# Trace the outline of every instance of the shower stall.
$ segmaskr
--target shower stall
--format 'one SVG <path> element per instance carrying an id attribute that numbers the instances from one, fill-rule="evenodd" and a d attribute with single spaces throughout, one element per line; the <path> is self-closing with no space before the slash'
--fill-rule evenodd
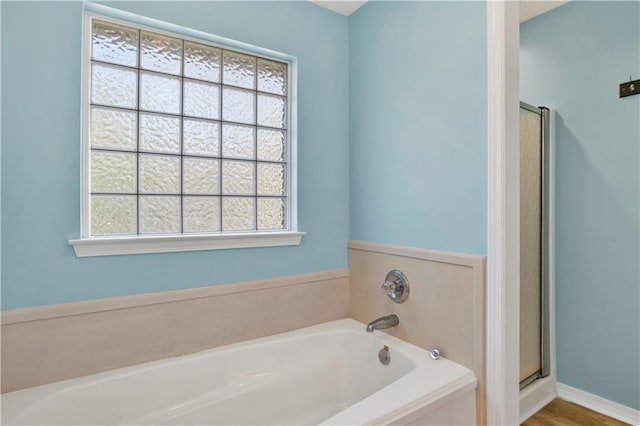
<path id="1" fill-rule="evenodd" d="M 550 242 L 550 178 L 550 112 L 548 108 L 531 106 L 521 101 L 520 108 L 520 337 L 520 362 L 519 377 L 521 389 L 541 378 L 550 375 L 550 296 L 549 292 Z"/>

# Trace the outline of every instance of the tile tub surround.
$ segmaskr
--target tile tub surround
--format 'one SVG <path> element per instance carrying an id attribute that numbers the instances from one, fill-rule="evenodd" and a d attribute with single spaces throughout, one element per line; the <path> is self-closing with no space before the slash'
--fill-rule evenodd
<path id="1" fill-rule="evenodd" d="M 348 317 L 349 270 L 343 269 L 263 280 L 138 295 L 6 311 L 2 312 L 2 393 L 169 357 L 181 355 Z"/>
<path id="2" fill-rule="evenodd" d="M 402 321 L 399 327 L 387 332 L 425 349 L 439 348 L 445 357 L 473 370 L 478 380 L 479 390 L 476 396 L 477 418 L 484 420 L 483 393 L 484 376 L 483 359 L 483 308 L 485 264 L 484 257 L 448 253 L 428 250 L 351 241 L 348 246 L 350 270 L 336 270 L 264 280 L 39 307 L 2 312 L 2 391 L 6 392 L 189 353 L 348 317 L 365 323 L 385 314 L 397 313 Z M 379 291 L 386 272 L 396 268 L 406 273 L 411 285 L 410 298 L 402 304 L 395 304 Z"/>
<path id="3" fill-rule="evenodd" d="M 400 318 L 400 326 L 384 331 L 427 350 L 438 348 L 443 356 L 473 370 L 478 380 L 477 401 L 477 414 L 478 424 L 484 424 L 484 319 L 485 257 L 480 256 L 357 241 L 349 241 L 348 248 L 350 279 L 349 316 L 365 324 L 381 316 L 396 313 Z M 410 297 L 401 304 L 394 303 L 379 290 L 388 271 L 397 268 L 406 274 L 410 284 Z"/>

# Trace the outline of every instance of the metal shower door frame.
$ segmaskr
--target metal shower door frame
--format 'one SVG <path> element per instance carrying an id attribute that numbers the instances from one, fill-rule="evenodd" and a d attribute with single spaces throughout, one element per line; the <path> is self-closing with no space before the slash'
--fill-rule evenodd
<path id="1" fill-rule="evenodd" d="M 541 249 L 540 257 L 541 287 L 541 304 L 540 308 L 541 316 L 541 352 L 540 356 L 541 364 L 541 369 L 532 375 L 520 382 L 520 390 L 538 379 L 551 375 L 550 332 L 550 294 L 549 290 L 550 278 L 550 261 L 549 257 L 550 229 L 550 181 L 549 177 L 550 157 L 550 110 L 546 107 L 536 107 L 520 101 L 520 107 L 541 116 L 541 162 L 542 166 L 541 175 Z"/>

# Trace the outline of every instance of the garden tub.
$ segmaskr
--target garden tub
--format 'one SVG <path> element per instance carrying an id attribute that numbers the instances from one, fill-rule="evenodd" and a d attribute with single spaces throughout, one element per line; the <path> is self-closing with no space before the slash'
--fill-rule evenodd
<path id="1" fill-rule="evenodd" d="M 235 425 L 388 424 L 422 416 L 464 395 L 474 395 L 476 379 L 472 371 L 444 358 L 433 360 L 429 352 L 380 331 L 366 333 L 364 324 L 350 319 L 344 319 L 289 332 L 190 354 L 8 393 L 2 395 L 2 424 L 93 425 Z M 389 363 L 385 365 L 379 360 L 380 349 L 389 354 Z M 476 410 L 472 403 L 466 410 Z"/>

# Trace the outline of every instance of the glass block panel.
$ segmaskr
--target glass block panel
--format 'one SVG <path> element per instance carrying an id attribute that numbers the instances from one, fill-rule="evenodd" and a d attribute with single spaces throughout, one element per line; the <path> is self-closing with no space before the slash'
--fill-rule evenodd
<path id="1" fill-rule="evenodd" d="M 284 165 L 268 163 L 257 163 L 257 195 L 285 195 L 285 170 Z"/>
<path id="2" fill-rule="evenodd" d="M 223 120 L 249 124 L 255 124 L 255 94 L 252 92 L 244 90 L 233 89 L 225 87 L 223 89 Z"/>
<path id="3" fill-rule="evenodd" d="M 215 232 L 220 231 L 220 201 L 219 197 L 190 197 L 186 196 L 183 200 L 183 224 L 185 233 L 198 232 Z"/>
<path id="4" fill-rule="evenodd" d="M 258 102 L 257 119 L 258 125 L 270 127 L 285 128 L 286 124 L 286 102 L 285 98 L 266 95 L 258 95 Z"/>
<path id="5" fill-rule="evenodd" d="M 91 235 L 136 234 L 137 219 L 136 204 L 136 196 L 91 195 Z"/>
<path id="6" fill-rule="evenodd" d="M 286 95 L 287 77 L 287 64 L 276 62 L 258 58 L 257 62 L 258 66 L 258 90 L 281 95 Z"/>
<path id="7" fill-rule="evenodd" d="M 183 119 L 183 150 L 184 154 L 194 155 L 219 156 L 219 124 L 215 122 L 191 119 Z"/>
<path id="8" fill-rule="evenodd" d="M 140 155 L 139 161 L 140 185 L 140 193 L 151 193 L 162 194 L 166 193 L 175 194 L 180 193 L 180 157 L 159 155 Z"/>
<path id="9" fill-rule="evenodd" d="M 182 53 L 182 40 L 166 36 L 145 31 L 141 31 L 141 40 L 140 44 L 141 50 L 141 68 L 149 70 L 172 74 L 180 75 L 181 71 Z"/>
<path id="10" fill-rule="evenodd" d="M 184 66 L 184 76 L 214 82 L 220 82 L 220 63 L 222 54 L 220 49 L 187 41 L 184 44 L 185 55 Z"/>
<path id="11" fill-rule="evenodd" d="M 114 193 L 136 193 L 136 159 L 137 155 L 134 153 L 104 152 L 100 151 L 93 151 L 91 154 L 91 192 Z"/>
<path id="12" fill-rule="evenodd" d="M 254 153 L 255 139 L 255 128 L 251 126 L 245 126 L 228 124 L 224 123 L 223 126 L 222 137 L 223 141 L 222 148 L 222 153 L 223 157 L 230 158 L 253 159 L 255 155 Z"/>
<path id="13" fill-rule="evenodd" d="M 141 234 L 148 233 L 180 233 L 181 214 L 180 209 L 180 197 L 176 196 L 140 196 L 139 205 L 139 226 Z"/>
<path id="14" fill-rule="evenodd" d="M 157 74 L 142 72 L 140 78 L 140 108 L 144 110 L 176 114 L 180 114 L 180 99 L 181 83 L 180 78 L 165 76 Z"/>
<path id="15" fill-rule="evenodd" d="M 137 66 L 138 30 L 120 25 L 94 20 L 92 30 L 92 58 L 97 60 L 119 64 L 133 67 Z"/>
<path id="16" fill-rule="evenodd" d="M 191 81 L 184 81 L 184 107 L 183 114 L 190 116 L 213 119 L 219 119 L 219 102 L 220 104 L 219 86 L 213 84 Z"/>
<path id="17" fill-rule="evenodd" d="M 225 50 L 223 53 L 223 83 L 230 85 L 253 89 L 255 88 L 256 58 L 251 56 Z"/>
<path id="18" fill-rule="evenodd" d="M 257 130 L 257 160 L 276 161 L 286 161 L 286 153 L 285 149 L 286 143 L 286 135 L 285 131 L 269 129 L 263 129 L 261 128 Z"/>
<path id="19" fill-rule="evenodd" d="M 183 161 L 183 192 L 186 194 L 219 194 L 219 160 L 185 157 Z"/>
<path id="20" fill-rule="evenodd" d="M 223 194 L 236 195 L 253 195 L 255 192 L 254 186 L 255 178 L 255 166 L 253 162 L 231 161 L 223 161 L 222 170 L 222 186 Z"/>
<path id="21" fill-rule="evenodd" d="M 231 197 L 223 197 L 222 202 L 222 223 L 223 231 L 236 231 L 251 230 L 255 229 L 255 198 Z"/>
<path id="22" fill-rule="evenodd" d="M 257 198 L 257 228 L 260 230 L 285 229 L 285 200 L 278 198 Z"/>
<path id="23" fill-rule="evenodd" d="M 91 146 L 95 148 L 101 148 L 136 151 L 137 143 L 136 139 L 137 125 L 137 115 L 135 112 L 99 107 L 91 107 Z"/>
<path id="24" fill-rule="evenodd" d="M 136 108 L 137 104 L 137 71 L 114 66 L 110 66 L 102 64 L 92 63 L 91 99 L 92 103 L 127 108 Z"/>
<path id="25" fill-rule="evenodd" d="M 156 114 L 140 113 L 140 150 L 149 152 L 179 154 L 180 152 L 180 118 Z"/>

